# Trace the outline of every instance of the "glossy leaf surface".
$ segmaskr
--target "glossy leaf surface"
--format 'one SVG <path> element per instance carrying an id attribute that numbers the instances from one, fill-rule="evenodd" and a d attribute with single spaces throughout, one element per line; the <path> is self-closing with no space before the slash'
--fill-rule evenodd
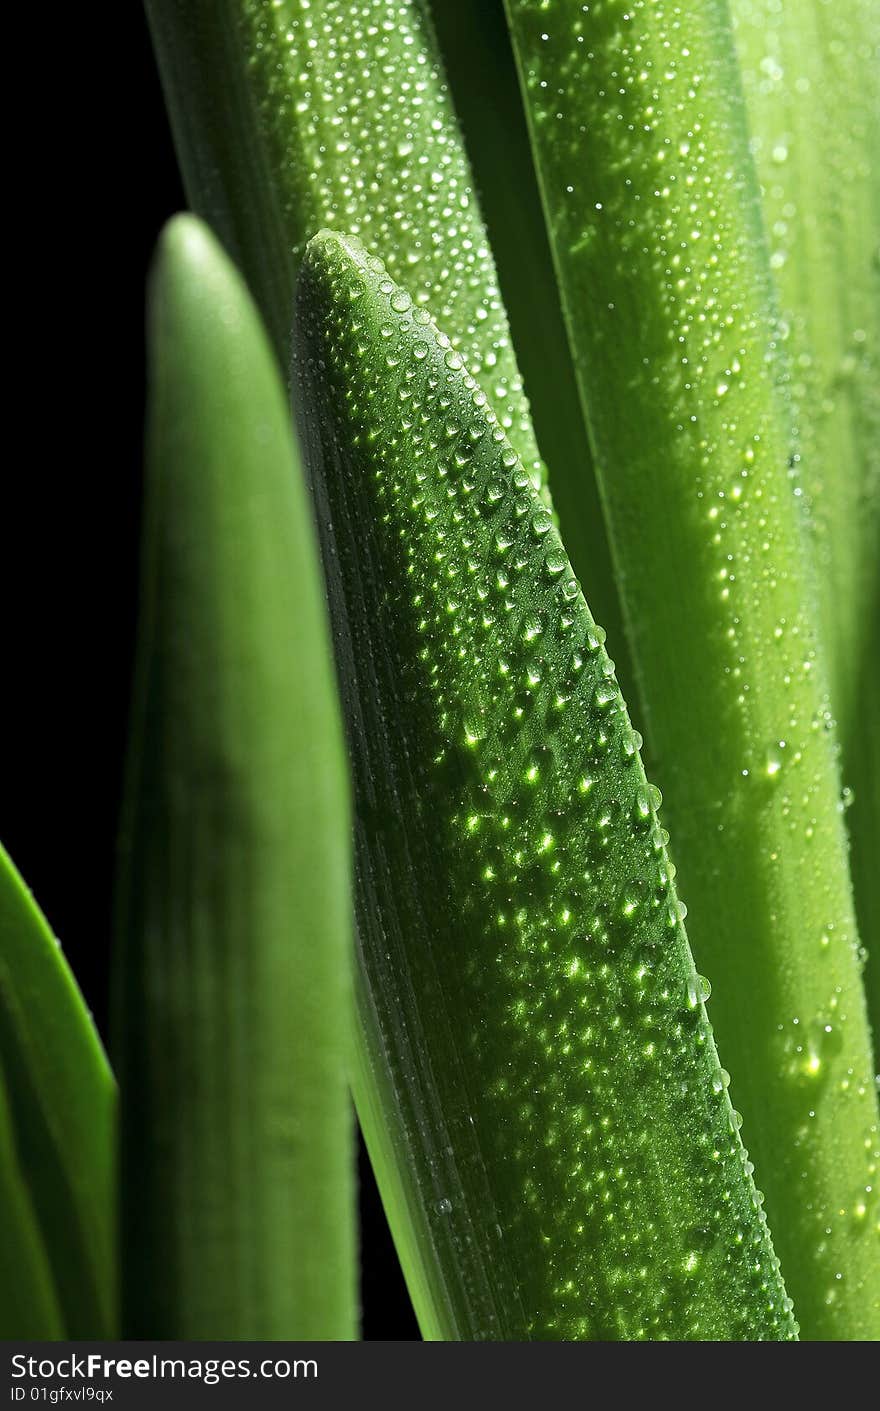
<path id="1" fill-rule="evenodd" d="M 787 1338 L 795 1329 L 705 1013 L 706 988 L 694 971 L 656 805 L 609 660 L 548 513 L 479 387 L 446 336 L 357 242 L 323 233 L 310 244 L 298 292 L 294 360 L 295 403 L 317 503 L 355 785 L 361 1055 L 355 1095 L 424 1334 L 434 1339 Z"/>
<path id="2" fill-rule="evenodd" d="M 507 1 L 575 364 L 590 425 L 650 738 L 688 904 L 693 954 L 714 984 L 713 1021 L 766 1199 L 770 1224 L 804 1337 L 875 1337 L 880 1329 L 880 1266 L 876 1212 L 878 1157 L 877 1109 L 843 823 L 828 674 L 814 602 L 784 358 L 727 6 L 714 0 L 682 5 L 614 0 L 587 8 L 573 0 Z"/>

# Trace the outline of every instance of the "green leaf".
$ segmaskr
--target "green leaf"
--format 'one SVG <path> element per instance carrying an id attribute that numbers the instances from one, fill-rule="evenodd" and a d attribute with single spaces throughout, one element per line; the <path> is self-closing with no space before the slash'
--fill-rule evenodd
<path id="1" fill-rule="evenodd" d="M 142 610 L 120 889 L 116 1040 L 122 1098 L 123 1283 L 126 1336 L 189 1339 L 350 1339 L 356 1336 L 352 1134 L 346 1074 L 350 1042 L 350 823 L 342 731 L 311 515 L 273 355 L 244 285 L 205 227 L 184 216 L 165 228 L 151 286 L 149 339 L 151 378 Z"/>
<path id="2" fill-rule="evenodd" d="M 588 510 L 572 522 L 569 546 L 576 568 L 590 572 L 594 608 L 624 655 L 621 612 L 577 392 L 565 347 L 559 306 L 500 0 L 474 6 L 470 0 L 407 0 L 352 5 L 351 0 L 279 0 L 147 0 L 147 8 L 189 198 L 194 208 L 213 224 L 245 273 L 285 362 L 293 287 L 305 242 L 328 223 L 359 235 L 432 312 L 485 386 L 515 447 L 538 475 L 543 473 L 505 312 L 510 307 L 527 386 L 536 399 L 535 426 L 562 513 L 572 504 Z M 434 33 L 435 23 L 452 62 L 452 90 L 466 130 L 460 132 Z M 491 246 L 480 206 L 490 218 Z"/>
<path id="3" fill-rule="evenodd" d="M 542 456 L 546 464 L 555 507 L 566 526 L 566 548 L 575 572 L 588 583 L 591 609 L 608 634 L 624 696 L 629 702 L 635 694 L 635 680 L 623 626 L 622 607 L 612 568 L 611 553 L 569 349 L 502 0 L 431 0 L 430 8 L 499 274 L 500 286 Z"/>
<path id="4" fill-rule="evenodd" d="M 34 1339 L 59 1340 L 65 1337 L 51 1270 L 25 1176 L 20 1167 L 3 1072 L 0 1066 L 0 1207 L 4 1211 L 0 1226 L 0 1330 L 4 1339 Z"/>
<path id="5" fill-rule="evenodd" d="M 651 791 L 610 663 L 546 508 L 479 388 L 446 337 L 357 242 L 326 232 L 310 243 L 300 281 L 295 326 L 295 397 L 317 501 L 355 783 L 361 1050 L 355 1097 L 425 1336 L 465 1339 L 791 1338 L 795 1328 L 715 1050 Z"/>
<path id="6" fill-rule="evenodd" d="M 442 323 L 474 375 L 482 375 L 512 442 L 537 477 L 542 471 L 485 229 L 426 7 L 420 0 L 229 0 L 147 0 L 147 9 L 189 198 L 195 210 L 211 222 L 246 276 L 285 363 L 290 334 L 290 310 L 297 271 L 307 240 L 326 224 L 342 228 L 364 239 Z"/>
<path id="7" fill-rule="evenodd" d="M 2 1308 L 4 1336 L 108 1338 L 115 1336 L 115 1084 L 88 1012 L 55 938 L 6 852 L 0 847 L 0 1159 L 2 1166 L 4 1225 Z"/>
<path id="8" fill-rule="evenodd" d="M 541 6 L 507 0 L 575 364 L 592 435 L 652 744 L 689 908 L 694 957 L 714 982 L 713 1020 L 762 1185 L 776 1247 L 805 1337 L 867 1339 L 880 1332 L 880 1266 L 876 1244 L 877 1116 L 829 703 L 803 534 L 783 362 L 729 18 L 723 0 L 691 0 L 672 10 L 641 0 L 607 0 L 588 9 L 572 0 Z"/>
<path id="9" fill-rule="evenodd" d="M 855 793 L 848 817 L 857 912 L 870 963 L 866 978 L 876 1043 L 880 1035 L 880 733 L 866 726 L 865 703 L 880 700 L 880 266 L 877 244 L 880 221 L 880 186 L 876 174 L 880 132 L 877 74 L 880 63 L 880 8 L 863 0 L 786 0 L 732 0 L 731 6 L 774 275 L 786 321 L 805 486 L 811 501 L 824 640 L 829 657 L 833 710 L 841 731 L 843 780 Z"/>

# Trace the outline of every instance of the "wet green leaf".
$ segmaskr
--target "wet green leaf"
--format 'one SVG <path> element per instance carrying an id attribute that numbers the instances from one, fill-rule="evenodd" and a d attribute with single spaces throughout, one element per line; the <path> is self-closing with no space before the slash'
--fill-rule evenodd
<path id="1" fill-rule="evenodd" d="M 310 243 L 300 281 L 295 324 L 295 403 L 318 509 L 355 786 L 361 1048 L 356 1088 L 359 1111 L 423 1330 L 428 1338 L 490 1339 L 790 1338 L 795 1328 L 703 1005 L 709 991 L 694 970 L 656 805 L 610 662 L 546 508 L 483 393 L 444 334 L 358 243 L 326 232 Z"/>
<path id="2" fill-rule="evenodd" d="M 799 500 L 803 499 L 768 258 L 727 5 L 718 0 L 678 5 L 612 0 L 587 8 L 573 0 L 506 0 L 572 347 L 592 437 L 643 697 L 644 712 L 688 904 L 694 957 L 714 982 L 713 1021 L 762 1186 L 775 1242 L 804 1337 L 871 1339 L 880 1329 L 880 1272 L 876 1220 L 878 1125 L 828 688 Z"/>
<path id="3" fill-rule="evenodd" d="M 566 548 L 574 569 L 588 586 L 591 609 L 608 634 L 622 690 L 631 705 L 636 684 L 623 627 L 622 609 L 575 377 L 568 350 L 562 311 L 502 0 L 431 0 L 430 8 L 483 212 L 541 453 L 547 465 L 554 504 L 565 526 Z"/>
<path id="4" fill-rule="evenodd" d="M 247 277 L 278 348 L 286 359 L 294 284 L 306 241 L 324 225 L 335 225 L 361 237 L 384 258 L 390 271 L 440 320 L 473 374 L 482 376 L 513 444 L 538 476 L 540 461 L 498 287 L 494 262 L 426 6 L 417 0 L 149 0 L 147 8 L 190 201 L 213 225 Z"/>
<path id="5" fill-rule="evenodd" d="M 841 737 L 843 779 L 853 806 L 847 814 L 856 905 L 862 939 L 870 954 L 866 979 L 877 1057 L 880 1031 L 880 739 L 869 705 L 880 698 L 880 199 L 877 164 L 880 153 L 880 7 L 860 0 L 732 0 L 731 6 L 772 267 L 786 329 L 804 486 L 810 496 L 823 634 L 831 676 L 831 702 Z"/>

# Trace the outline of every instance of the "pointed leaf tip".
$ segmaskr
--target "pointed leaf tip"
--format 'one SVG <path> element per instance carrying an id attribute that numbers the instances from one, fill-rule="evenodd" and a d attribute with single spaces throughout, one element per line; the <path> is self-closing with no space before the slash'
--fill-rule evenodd
<path id="1" fill-rule="evenodd" d="M 318 509 L 355 784 L 361 1060 L 355 1096 L 425 1336 L 464 1339 L 791 1338 L 796 1330 L 702 1005 L 708 991 L 694 971 L 656 806 L 610 661 L 538 488 L 450 339 L 357 241 L 326 233 L 310 244 L 300 278 L 295 325 L 294 395 Z"/>

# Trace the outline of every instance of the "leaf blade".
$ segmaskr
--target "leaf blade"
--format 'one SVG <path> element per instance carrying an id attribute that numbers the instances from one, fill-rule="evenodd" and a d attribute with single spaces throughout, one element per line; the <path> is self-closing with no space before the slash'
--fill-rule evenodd
<path id="1" fill-rule="evenodd" d="M 199 0 L 182 6 L 177 0 L 146 0 L 189 198 L 195 210 L 211 222 L 247 277 L 286 368 L 289 348 L 289 311 L 305 243 L 323 226 L 342 223 L 381 252 L 389 267 L 439 317 L 475 375 L 487 374 L 507 432 L 536 477 L 543 475 L 491 253 L 426 6 L 419 0 L 380 0 L 379 4 L 326 0 L 306 7 L 297 0 Z M 369 121 L 364 119 L 363 88 L 375 97 Z"/>
<path id="2" fill-rule="evenodd" d="M 0 1068 L 0 1200 L 4 1214 L 0 1232 L 0 1326 L 4 1339 L 33 1339 L 60 1340 L 66 1336 L 49 1263 L 25 1178 L 20 1168 L 3 1072 Z"/>
<path id="3" fill-rule="evenodd" d="M 51 1274 L 57 1301 L 70 1337 L 110 1337 L 116 1320 L 115 1236 L 115 1084 L 88 1011 L 46 921 L 5 850 L 0 845 L 0 1053 L 10 1128 L 6 1150 L 14 1149 L 24 1191 L 18 1198 L 19 1214 L 26 1221 L 30 1204 Z M 22 1227 L 21 1241 L 33 1242 Z M 12 1192 L 18 1183 L 11 1174 Z"/>
<path id="4" fill-rule="evenodd" d="M 575 571 L 589 587 L 590 608 L 609 636 L 623 693 L 631 708 L 635 697 L 635 681 L 624 630 L 622 608 L 577 385 L 569 353 L 561 305 L 502 0 L 431 0 L 430 8 L 488 232 L 541 453 L 546 465 L 555 508 L 566 527 L 566 548 Z"/>
<path id="5" fill-rule="evenodd" d="M 587 12 L 570 0 L 554 0 L 551 13 L 506 0 L 585 411 L 589 417 L 652 745 L 688 897 L 694 953 L 713 981 L 718 1040 L 732 1072 L 782 1264 L 804 1337 L 871 1337 L 880 1317 L 879 1267 L 868 1210 L 877 1188 L 878 1122 L 845 841 L 839 811 L 840 785 L 797 486 L 791 479 L 791 411 L 780 389 L 785 377 L 728 13 L 716 0 L 686 6 L 687 34 L 659 6 L 613 2 Z"/>
<path id="6" fill-rule="evenodd" d="M 356 877 L 363 1060 L 356 1097 L 426 1336 L 469 1339 L 788 1338 L 796 1332 L 724 1086 L 638 748 L 608 660 L 549 517 L 479 388 L 446 338 L 358 244 L 328 232 L 310 244 L 298 291 L 294 370 L 295 403 L 317 502 L 355 784 Z"/>
<path id="7" fill-rule="evenodd" d="M 243 284 L 204 226 L 181 216 L 166 229 L 152 282 L 150 339 L 152 379 L 143 604 L 120 881 L 116 1040 L 123 1100 L 123 1202 L 125 1318 L 128 1335 L 155 1337 L 349 1340 L 356 1336 L 352 1132 L 346 1073 L 350 1035 L 350 942 L 348 785 L 313 530 L 279 377 L 257 313 Z"/>
<path id="8" fill-rule="evenodd" d="M 830 8 L 817 2 L 773 7 L 764 0 L 733 0 L 731 8 L 774 277 L 787 324 L 805 489 L 809 492 L 823 636 L 830 662 L 832 703 L 840 731 L 843 781 L 855 793 L 847 816 L 855 897 L 861 936 L 868 951 L 866 984 L 876 1057 L 880 1058 L 880 896 L 876 864 L 880 843 L 880 747 L 875 729 L 865 728 L 864 703 L 880 698 L 880 551 L 880 267 L 876 254 L 876 234 L 880 219 L 880 187 L 872 171 L 880 145 L 880 107 L 876 95 L 876 71 L 880 49 L 880 15 L 874 7 L 847 0 Z"/>

